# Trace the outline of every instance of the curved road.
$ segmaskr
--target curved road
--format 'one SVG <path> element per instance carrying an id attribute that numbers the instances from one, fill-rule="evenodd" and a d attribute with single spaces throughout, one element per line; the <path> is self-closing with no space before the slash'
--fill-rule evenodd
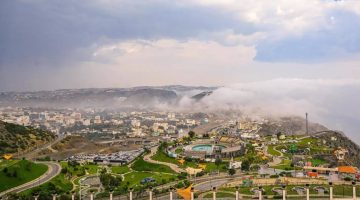
<path id="1" fill-rule="evenodd" d="M 48 170 L 43 175 L 36 179 L 29 182 L 23 184 L 19 186 L 12 188 L 1 193 L 0 192 L 0 197 L 5 195 L 9 193 L 18 193 L 38 186 L 49 181 L 56 176 L 61 172 L 61 167 L 58 163 L 50 162 L 37 162 L 44 164 L 48 166 Z"/>

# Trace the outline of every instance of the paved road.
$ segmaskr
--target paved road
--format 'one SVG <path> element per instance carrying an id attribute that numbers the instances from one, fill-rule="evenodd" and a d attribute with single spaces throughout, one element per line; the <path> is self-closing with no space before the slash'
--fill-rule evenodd
<path id="1" fill-rule="evenodd" d="M 13 193 L 18 193 L 38 186 L 49 181 L 56 176 L 61 172 L 61 167 L 58 163 L 50 162 L 37 162 L 40 163 L 45 164 L 49 167 L 48 168 L 47 172 L 38 178 L 34 180 L 19 186 L 12 188 L 1 193 L 0 192 L 0 197 L 6 195 L 4 194 Z"/>
<path id="2" fill-rule="evenodd" d="M 24 154 L 22 154 L 16 157 L 22 157 L 20 158 L 24 157 L 29 160 L 34 158 L 37 154 L 38 153 L 45 149 L 50 148 L 55 144 L 56 144 L 65 138 L 65 136 L 61 135 L 53 141 L 49 142 L 51 143 L 44 144 L 44 145 Z"/>

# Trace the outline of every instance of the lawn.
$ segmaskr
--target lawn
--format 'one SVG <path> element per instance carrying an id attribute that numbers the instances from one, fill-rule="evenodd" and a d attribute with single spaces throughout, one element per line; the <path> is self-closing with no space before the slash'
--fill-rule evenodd
<path id="1" fill-rule="evenodd" d="M 35 179 L 39 177 L 44 174 L 47 170 L 48 169 L 46 165 L 34 163 L 26 160 L 21 160 L 17 162 L 9 162 L 8 165 L 2 163 L 2 168 L 0 172 L 0 192 L 12 188 L 30 181 Z"/>
<path id="2" fill-rule="evenodd" d="M 228 170 L 229 163 L 225 162 L 223 162 L 218 166 L 214 163 L 206 163 L 205 162 L 206 166 L 205 172 L 210 173 L 210 172 L 219 170 L 221 172 L 227 172 Z"/>
<path id="3" fill-rule="evenodd" d="M 42 192 L 51 194 L 54 190 L 59 194 L 70 192 L 73 188 L 73 186 L 69 179 L 70 178 L 65 177 L 65 175 L 61 173 L 60 174 L 51 180 L 51 181 L 39 186 L 25 191 L 21 193 L 21 196 L 33 196 L 31 195 L 35 192 Z"/>
<path id="4" fill-rule="evenodd" d="M 310 138 L 312 137 L 308 138 L 305 138 L 299 141 L 298 144 L 299 145 L 308 145 L 308 143 L 312 144 L 313 146 L 317 141 L 317 139 L 315 138 Z"/>
<path id="5" fill-rule="evenodd" d="M 155 172 L 172 173 L 176 173 L 169 167 L 164 165 L 151 163 L 144 161 L 143 158 L 139 158 L 133 163 L 132 168 L 133 170 L 138 171 L 146 171 Z"/>
<path id="6" fill-rule="evenodd" d="M 275 156 L 281 156 L 281 153 L 277 151 L 274 149 L 276 147 L 273 145 L 269 145 L 267 151 L 270 155 Z"/>
<path id="7" fill-rule="evenodd" d="M 181 164 L 174 158 L 172 158 L 168 156 L 162 151 L 160 151 L 158 150 L 156 154 L 151 157 L 154 161 L 155 160 L 162 162 L 172 163 L 177 165 Z"/>
<path id="8" fill-rule="evenodd" d="M 179 154 L 183 152 L 183 149 L 180 147 L 176 149 L 175 152 L 177 154 Z"/>
<path id="9" fill-rule="evenodd" d="M 85 167 L 85 168 L 89 174 L 96 174 L 98 170 L 98 165 L 94 164 L 88 164 L 83 166 Z"/>
<path id="10" fill-rule="evenodd" d="M 174 181 L 177 179 L 176 175 L 166 174 L 162 173 L 148 172 L 130 172 L 123 177 L 125 178 L 122 182 L 122 184 L 125 184 L 129 186 L 130 187 L 132 187 L 136 185 L 140 185 L 140 181 L 144 179 L 145 178 L 150 177 L 155 179 L 157 183 L 161 183 L 165 181 L 167 182 Z"/>
<path id="11" fill-rule="evenodd" d="M 125 166 L 113 166 L 111 167 L 112 173 L 121 174 L 123 174 L 129 172 L 130 170 L 128 166 L 124 165 Z"/>
<path id="12" fill-rule="evenodd" d="M 277 169 L 286 170 L 294 170 L 294 167 L 291 166 L 291 160 L 285 159 L 284 158 L 280 164 L 273 167 L 273 168 Z M 300 167 L 296 167 L 296 171 L 297 170 L 303 169 Z"/>

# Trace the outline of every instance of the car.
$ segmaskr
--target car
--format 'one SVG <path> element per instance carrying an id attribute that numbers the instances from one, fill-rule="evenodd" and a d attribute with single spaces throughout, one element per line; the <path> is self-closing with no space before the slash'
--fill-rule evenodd
<path id="1" fill-rule="evenodd" d="M 140 181 L 141 184 L 153 183 L 157 181 L 155 179 L 150 177 L 147 177 Z"/>

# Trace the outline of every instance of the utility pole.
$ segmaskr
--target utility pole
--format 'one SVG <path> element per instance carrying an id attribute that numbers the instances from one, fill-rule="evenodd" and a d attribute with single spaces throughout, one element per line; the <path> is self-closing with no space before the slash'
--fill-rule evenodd
<path id="1" fill-rule="evenodd" d="M 309 135 L 308 120 L 308 113 L 306 113 L 306 135 Z"/>

